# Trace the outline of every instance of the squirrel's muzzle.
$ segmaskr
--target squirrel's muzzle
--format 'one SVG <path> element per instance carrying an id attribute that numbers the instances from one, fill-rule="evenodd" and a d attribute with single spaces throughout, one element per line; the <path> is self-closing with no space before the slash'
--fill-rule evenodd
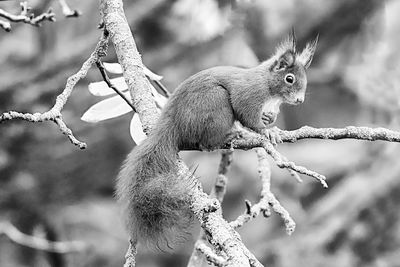
<path id="1" fill-rule="evenodd" d="M 302 97 L 297 97 L 295 101 L 295 104 L 300 104 L 304 102 L 304 96 L 300 96 Z"/>

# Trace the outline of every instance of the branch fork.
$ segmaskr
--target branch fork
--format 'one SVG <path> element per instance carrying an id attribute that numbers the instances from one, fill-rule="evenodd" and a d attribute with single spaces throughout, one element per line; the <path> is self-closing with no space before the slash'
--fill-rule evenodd
<path id="1" fill-rule="evenodd" d="M 7 121 L 16 119 L 29 121 L 30 122 L 37 122 L 52 121 L 57 125 L 62 133 L 69 139 L 71 143 L 75 145 L 81 149 L 85 149 L 87 147 L 86 143 L 78 140 L 74 135 L 71 129 L 67 126 L 62 117 L 61 112 L 78 81 L 85 77 L 92 65 L 96 63 L 102 56 L 106 55 L 108 47 L 108 34 L 105 30 L 104 33 L 100 39 L 94 51 L 88 59 L 83 64 L 80 70 L 76 73 L 68 78 L 64 89 L 57 97 L 55 103 L 51 109 L 43 113 L 23 113 L 15 111 L 9 111 L 0 115 L 0 123 Z"/>

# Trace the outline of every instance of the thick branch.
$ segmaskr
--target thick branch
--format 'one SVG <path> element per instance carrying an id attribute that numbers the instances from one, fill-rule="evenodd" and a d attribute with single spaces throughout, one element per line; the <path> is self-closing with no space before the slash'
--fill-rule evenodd
<path id="1" fill-rule="evenodd" d="M 393 131 L 388 129 L 379 127 L 379 128 L 360 127 L 350 126 L 343 128 L 317 128 L 305 126 L 296 130 L 290 131 L 280 130 L 280 134 L 283 142 L 295 142 L 302 139 L 329 139 L 333 140 L 346 139 L 354 139 L 372 141 L 377 141 L 377 140 L 393 142 L 400 142 L 400 132 Z"/>
<path id="2" fill-rule="evenodd" d="M 216 255 L 212 249 L 203 241 L 201 240 L 196 241 L 195 250 L 199 252 L 198 255 L 199 256 L 203 254 L 205 255 L 206 259 L 209 263 L 219 267 L 221 266 L 225 266 L 226 261 L 223 257 Z M 192 265 L 195 266 L 202 266 L 200 265 Z M 187 266 L 191 266 L 190 264 Z M 190 260 L 189 263 L 191 262 Z"/>
<path id="3" fill-rule="evenodd" d="M 394 131 L 384 128 L 378 128 L 360 127 L 350 126 L 343 128 L 317 128 L 305 126 L 296 130 L 290 131 L 276 129 L 277 134 L 279 134 L 282 142 L 288 142 L 292 143 L 304 139 L 327 139 L 332 140 L 349 139 L 353 139 L 371 141 L 377 141 L 377 140 L 393 142 L 400 142 L 400 132 Z M 242 130 L 237 134 L 232 134 L 230 139 L 222 146 L 217 149 L 227 149 L 229 148 L 242 149 L 246 150 L 258 147 L 262 147 L 264 143 L 269 141 L 266 137 L 256 133 Z"/>
<path id="4" fill-rule="evenodd" d="M 275 132 L 279 137 L 282 142 L 295 142 L 299 140 L 308 138 L 337 140 L 342 139 L 353 139 L 373 141 L 379 140 L 393 142 L 400 142 L 400 132 L 398 132 L 383 128 L 375 128 L 350 126 L 343 128 L 316 128 L 305 126 L 301 128 L 293 131 L 284 131 L 286 130 L 275 129 Z M 267 136 L 262 135 L 245 130 L 239 130 L 236 132 L 231 134 L 225 144 L 218 149 L 226 149 L 231 148 L 248 150 L 254 148 L 263 147 L 275 161 L 279 168 L 284 168 L 313 177 L 319 181 L 325 187 L 327 187 L 324 176 L 301 166 L 297 166 L 294 162 L 289 161 L 274 148 Z"/>
<path id="5" fill-rule="evenodd" d="M 125 263 L 123 267 L 135 267 L 136 261 L 137 247 L 137 243 L 135 242 L 131 242 L 130 240 L 129 245 L 127 252 L 125 256 Z"/>
<path id="6" fill-rule="evenodd" d="M 133 105 L 139 116 L 143 126 L 143 131 L 147 134 L 149 134 L 153 125 L 156 121 L 159 115 L 157 111 L 156 105 L 151 94 L 151 89 L 145 76 L 143 69 L 143 64 L 124 13 L 122 0 L 115 1 L 111 0 L 100 0 L 100 13 L 105 27 L 110 34 L 118 59 L 118 61 L 123 70 L 123 75 L 128 86 L 132 99 Z M 135 267 L 135 261 L 137 240 L 130 240 L 130 246 L 129 246 L 124 266 Z"/>
<path id="7" fill-rule="evenodd" d="M 226 266 L 232 267 L 237 266 L 262 266 L 248 250 L 244 245 L 238 233 L 223 219 L 220 204 L 216 199 L 212 200 L 202 190 L 201 184 L 198 182 L 196 188 L 190 191 L 192 198 L 192 203 L 191 208 L 197 218 L 200 222 L 202 227 L 207 234 L 209 242 L 216 248 L 220 248 L 223 253 L 227 256 Z M 181 169 L 184 173 L 186 176 L 189 170 L 185 170 L 186 166 L 181 163 Z"/>
<path id="8" fill-rule="evenodd" d="M 217 266 L 223 266 L 227 260 L 222 257 L 218 256 L 205 242 L 207 240 L 207 236 L 205 232 L 201 231 L 198 239 L 195 244 L 195 248 L 193 251 L 188 263 L 187 267 L 198 267 L 203 265 L 204 258 L 202 254 L 204 254 L 205 258 L 208 262 L 213 264 Z M 226 150 L 221 153 L 221 160 L 219 165 L 218 174 L 215 179 L 215 183 L 210 193 L 210 198 L 215 198 L 221 203 L 222 203 L 226 190 L 227 180 L 226 173 L 227 173 L 232 161 L 233 157 L 233 150 Z M 213 260 L 218 259 L 220 260 Z"/>
<path id="9" fill-rule="evenodd" d="M 143 64 L 125 16 L 123 9 L 123 5 L 121 0 L 116 1 L 106 0 L 101 0 L 100 10 L 102 15 L 102 18 L 106 28 L 110 33 L 111 40 L 114 45 L 119 62 L 123 70 L 123 75 L 131 93 L 133 104 L 140 117 L 145 133 L 148 134 L 159 115 L 151 93 L 151 89 L 148 85 L 148 81 L 143 72 Z"/>

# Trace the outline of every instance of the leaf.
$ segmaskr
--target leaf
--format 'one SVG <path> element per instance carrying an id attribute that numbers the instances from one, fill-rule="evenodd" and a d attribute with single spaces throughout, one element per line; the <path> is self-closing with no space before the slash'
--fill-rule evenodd
<path id="1" fill-rule="evenodd" d="M 156 104 L 159 109 L 162 109 L 164 107 L 168 100 L 166 97 L 158 93 L 154 96 L 154 97 Z"/>
<path id="2" fill-rule="evenodd" d="M 149 79 L 159 81 L 164 78 L 163 77 L 163 76 L 158 75 L 153 72 L 145 66 L 143 64 L 143 69 L 144 73 Z"/>
<path id="3" fill-rule="evenodd" d="M 157 106 L 160 109 L 162 109 L 168 100 L 165 96 L 161 95 L 149 81 L 148 84 L 151 89 L 151 91 Z"/>
<path id="4" fill-rule="evenodd" d="M 101 121 L 117 117 L 125 114 L 133 110 L 119 95 L 103 100 L 97 103 L 92 106 L 82 115 L 81 120 L 91 123 L 95 123 Z M 126 94 L 129 100 L 129 93 L 127 92 Z"/>
<path id="5" fill-rule="evenodd" d="M 109 63 L 103 62 L 104 68 L 110 73 L 118 74 L 122 74 L 123 72 L 123 70 L 120 64 L 118 63 Z"/>
<path id="6" fill-rule="evenodd" d="M 123 72 L 123 70 L 120 64 L 118 63 L 109 63 L 103 62 L 103 64 L 106 70 L 111 73 L 118 74 L 122 74 Z M 145 66 L 143 64 L 143 69 L 144 73 L 149 79 L 158 81 L 162 79 L 164 77 L 159 75 L 158 75 L 153 72 Z"/>
<path id="7" fill-rule="evenodd" d="M 96 96 L 105 96 L 113 94 L 115 94 L 115 91 L 109 87 L 108 86 L 106 82 L 102 81 L 100 82 L 94 82 L 89 84 L 88 88 L 90 93 Z M 124 77 L 117 77 L 119 78 L 110 79 L 110 81 L 120 92 L 124 91 L 128 89 L 128 85 L 126 83 L 124 79 Z"/>
<path id="8" fill-rule="evenodd" d="M 145 133 L 143 131 L 142 124 L 140 120 L 139 115 L 136 113 L 135 113 L 132 118 L 130 125 L 130 133 L 132 138 L 134 142 L 138 145 L 144 140 L 147 138 Z"/>

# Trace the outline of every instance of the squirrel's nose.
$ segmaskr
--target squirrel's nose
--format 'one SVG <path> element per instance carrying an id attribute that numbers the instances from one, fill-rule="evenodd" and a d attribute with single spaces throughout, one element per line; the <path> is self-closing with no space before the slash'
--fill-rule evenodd
<path id="1" fill-rule="evenodd" d="M 304 102 L 304 97 L 300 97 L 296 98 L 296 99 L 295 103 L 298 104 L 300 104 Z"/>

